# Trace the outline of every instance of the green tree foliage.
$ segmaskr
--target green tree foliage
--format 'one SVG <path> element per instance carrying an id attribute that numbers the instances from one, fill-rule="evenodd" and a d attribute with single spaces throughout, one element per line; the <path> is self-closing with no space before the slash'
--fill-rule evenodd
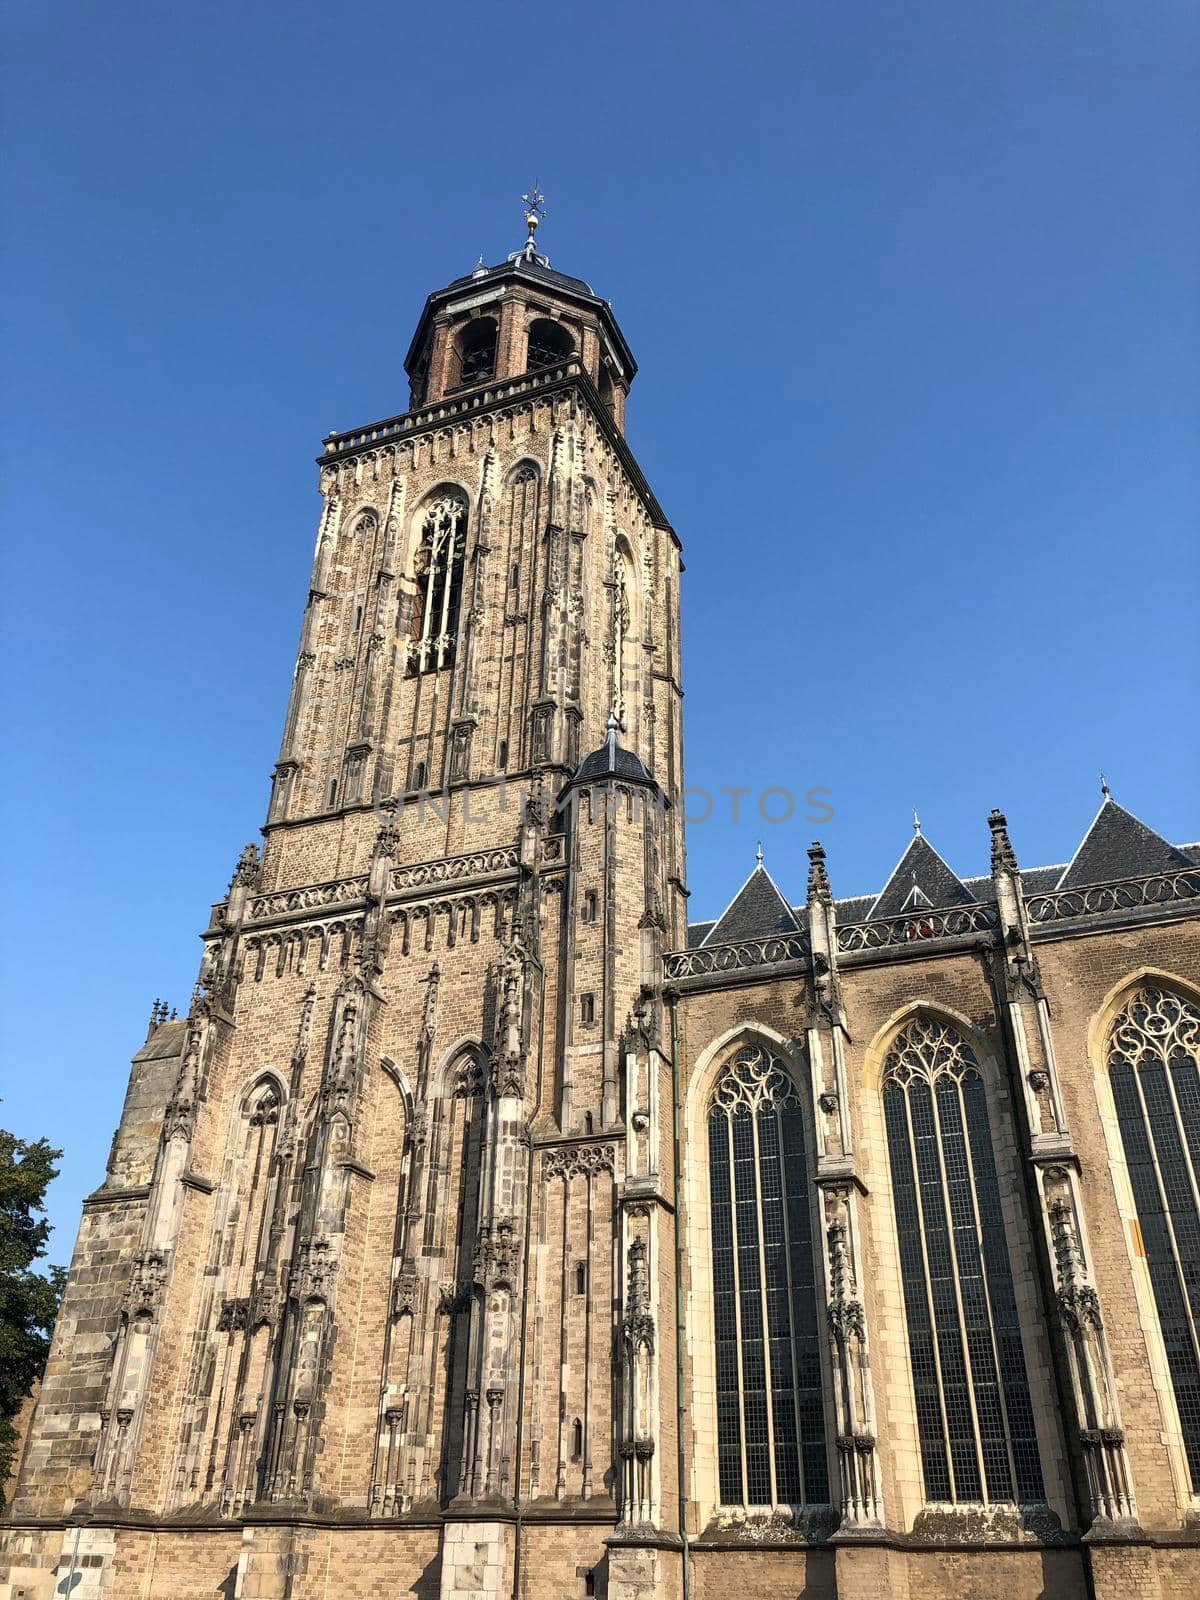
<path id="1" fill-rule="evenodd" d="M 17 1437 L 14 1420 L 35 1379 L 40 1375 L 47 1355 L 56 1312 L 66 1274 L 60 1267 L 50 1267 L 48 1276 L 32 1270 L 33 1263 L 44 1255 L 50 1225 L 42 1213 L 46 1188 L 58 1172 L 55 1163 L 62 1154 L 43 1139 L 29 1144 L 0 1128 L 0 1493 L 12 1467 Z"/>

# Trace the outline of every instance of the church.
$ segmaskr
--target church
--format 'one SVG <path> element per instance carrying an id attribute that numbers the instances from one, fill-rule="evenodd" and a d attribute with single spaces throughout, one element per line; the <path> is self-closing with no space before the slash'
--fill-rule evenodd
<path id="1" fill-rule="evenodd" d="M 87 1199 L 51 1351 L 0 1536 L 0 1596 L 27 1600 L 308 1600 L 381 1595 L 434 1600 L 958 1600 L 1180 1600 L 1200 1594 L 1200 845 L 1172 843 L 1108 795 L 1068 862 L 1023 866 L 1001 812 L 980 819 L 980 872 L 960 878 L 917 827 L 878 893 L 839 899 L 836 863 L 814 842 L 806 884 L 778 886 L 761 861 L 716 921 L 690 921 L 683 838 L 681 544 L 625 441 L 625 403 L 638 367 L 608 302 L 540 254 L 536 192 L 523 248 L 428 295 L 406 358 L 408 409 L 323 440 L 315 555 L 260 850 L 247 845 L 206 925 L 197 984 L 185 1017 L 155 1004 L 100 1183 Z"/>

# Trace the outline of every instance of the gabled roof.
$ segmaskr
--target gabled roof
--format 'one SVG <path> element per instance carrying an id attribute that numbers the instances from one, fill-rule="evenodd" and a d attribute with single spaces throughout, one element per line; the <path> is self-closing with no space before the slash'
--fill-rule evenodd
<path id="1" fill-rule="evenodd" d="M 1107 796 L 1071 862 L 1020 869 L 1025 894 L 1045 894 L 1057 888 L 1112 881 L 1200 865 L 1200 843 L 1173 845 Z M 887 917 L 901 917 L 922 904 L 935 908 L 995 900 L 995 883 L 990 873 L 959 879 L 920 833 L 909 844 L 881 894 L 838 898 L 835 903 L 839 926 Z M 748 879 L 718 922 L 691 923 L 688 930 L 688 948 L 765 936 L 806 927 L 807 909 L 804 905 L 782 909 L 783 897 L 761 865 Z"/>
<path id="2" fill-rule="evenodd" d="M 766 937 L 775 934 L 799 932 L 800 925 L 794 912 L 760 861 L 720 918 L 710 926 L 701 944 L 722 944 L 748 938 Z"/>
<path id="3" fill-rule="evenodd" d="M 900 915 L 914 907 L 935 908 L 971 903 L 975 898 L 923 836 L 918 833 L 912 839 L 884 888 L 868 912 L 867 919 Z"/>
<path id="4" fill-rule="evenodd" d="M 1189 857 L 1106 795 L 1098 812 L 1074 856 L 1061 875 L 1056 887 L 1067 888 L 1171 870 L 1192 865 Z"/>

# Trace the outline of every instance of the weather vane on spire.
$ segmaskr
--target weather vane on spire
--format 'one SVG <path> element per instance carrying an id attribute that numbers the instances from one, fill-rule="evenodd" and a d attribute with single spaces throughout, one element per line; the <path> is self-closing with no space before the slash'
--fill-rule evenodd
<path id="1" fill-rule="evenodd" d="M 527 260 L 548 267 L 549 263 L 548 259 L 537 252 L 536 243 L 537 229 L 546 216 L 545 197 L 536 182 L 528 192 L 522 195 L 523 214 L 528 233 L 524 246 L 509 256 L 509 261 Z"/>

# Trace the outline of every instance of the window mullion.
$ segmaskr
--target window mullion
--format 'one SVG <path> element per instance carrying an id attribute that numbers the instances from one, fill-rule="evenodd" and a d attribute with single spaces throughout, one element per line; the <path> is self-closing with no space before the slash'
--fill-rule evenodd
<path id="1" fill-rule="evenodd" d="M 751 1112 L 751 1123 L 754 1175 L 760 1310 L 762 1322 L 762 1334 L 768 1465 L 770 1489 L 770 1503 L 773 1509 L 778 1505 L 776 1474 L 774 1421 L 773 1416 L 773 1374 L 767 1291 L 761 1173 L 757 1110 Z"/>
<path id="2" fill-rule="evenodd" d="M 1147 1108 L 1141 1078 L 1141 1051 L 1137 1060 L 1130 1063 L 1148 1146 L 1152 1156 L 1152 1172 L 1168 1237 L 1182 1305 L 1195 1358 L 1200 1366 L 1200 1339 L 1188 1291 L 1188 1283 L 1179 1249 L 1171 1206 L 1168 1200 L 1162 1176 L 1159 1149 L 1154 1127 Z M 1164 1075 L 1170 1078 L 1169 1067 L 1164 1066 Z M 1177 1122 L 1177 1132 L 1183 1133 Z"/>
<path id="3" fill-rule="evenodd" d="M 780 1157 L 780 1187 L 787 1288 L 787 1305 L 788 1329 L 793 1387 L 794 1425 L 797 1452 L 798 1480 L 800 1484 L 802 1505 L 810 1502 L 806 1480 L 801 1420 L 802 1412 L 796 1350 L 797 1338 L 794 1315 L 794 1293 L 786 1160 L 783 1121 L 779 1108 L 774 1106 Z M 807 1192 L 804 1203 L 808 1203 Z"/>
<path id="4" fill-rule="evenodd" d="M 447 636 L 451 600 L 458 521 L 457 516 L 452 516 L 443 543 L 443 570 L 444 574 L 438 631 L 435 647 L 439 667 L 445 665 L 449 647 Z"/>
<path id="5" fill-rule="evenodd" d="M 979 1206 L 979 1198 L 961 1077 L 956 1083 L 960 1116 L 963 1129 L 963 1142 L 977 1249 L 979 1253 L 980 1273 L 984 1293 L 989 1335 L 1004 1432 L 1005 1449 L 1009 1464 L 1010 1482 L 1014 1503 L 1018 1498 L 1018 1482 L 1008 1410 L 1008 1399 L 997 1339 L 996 1323 Z M 987 1495 L 987 1476 L 981 1441 L 980 1454 L 981 1485 Z M 1000 1221 L 1004 1244 L 1008 1249 L 1008 1238 L 1001 1214 Z M 1015 1329 L 1018 1339 L 1021 1330 Z"/>
<path id="6" fill-rule="evenodd" d="M 904 1101 L 910 1160 L 913 1177 L 913 1193 L 919 1221 L 919 1236 L 925 1286 L 926 1306 L 930 1331 L 930 1342 L 937 1380 L 938 1401 L 951 1501 L 957 1501 L 955 1473 L 947 1420 L 944 1380 L 942 1371 L 938 1323 L 932 1295 L 932 1283 L 928 1257 L 924 1203 L 909 1096 L 910 1084 L 903 1084 L 902 1089 Z"/>
<path id="7" fill-rule="evenodd" d="M 748 1507 L 748 1474 L 746 1444 L 746 1417 L 743 1343 L 741 1321 L 741 1303 L 738 1214 L 735 1176 L 732 1114 L 726 1110 L 725 1118 L 728 1153 L 728 1181 L 729 1185 L 734 1296 L 734 1321 L 737 1356 L 739 1422 L 739 1444 L 741 1460 L 742 1507 Z"/>
<path id="8" fill-rule="evenodd" d="M 423 672 L 428 664 L 428 657 L 431 635 L 431 619 L 436 582 L 438 550 L 436 526 L 436 518 L 433 518 L 430 528 L 429 558 L 426 576 L 423 617 L 420 644 L 420 667 Z"/>
<path id="9" fill-rule="evenodd" d="M 1180 1147 L 1191 1188 L 1193 1201 L 1198 1218 L 1200 1218 L 1200 1187 L 1186 1131 L 1186 1126 L 1182 1110 L 1178 1102 L 1170 1056 L 1164 1049 L 1161 1053 L 1163 1064 L 1163 1072 L 1174 1116 Z M 1157 1155 L 1157 1143 L 1154 1147 Z"/>
<path id="10" fill-rule="evenodd" d="M 982 1501 L 988 1504 L 989 1496 L 975 1394 L 975 1376 L 962 1297 L 954 1222 L 945 1167 L 942 1129 L 936 1089 L 937 1076 L 930 1076 L 930 1100 L 936 1135 L 936 1154 L 942 1193 L 949 1255 L 966 1383 L 966 1390 L 976 1448 L 976 1458 Z M 966 1141 L 964 1121 L 964 1146 Z"/>

